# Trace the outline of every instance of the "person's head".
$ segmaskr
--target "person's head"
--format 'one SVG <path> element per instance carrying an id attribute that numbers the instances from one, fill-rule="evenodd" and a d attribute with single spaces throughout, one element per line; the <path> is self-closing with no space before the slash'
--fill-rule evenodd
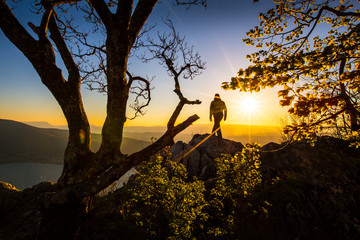
<path id="1" fill-rule="evenodd" d="M 215 95 L 215 98 L 220 99 L 220 96 L 217 92 Z"/>

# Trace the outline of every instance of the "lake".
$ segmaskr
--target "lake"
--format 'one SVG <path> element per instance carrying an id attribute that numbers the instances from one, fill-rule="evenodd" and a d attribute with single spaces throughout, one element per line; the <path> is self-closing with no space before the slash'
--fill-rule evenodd
<path id="1" fill-rule="evenodd" d="M 45 164 L 35 163 L 8 163 L 6 164 L 0 164 L 0 181 L 6 182 L 11 184 L 15 186 L 15 187 L 19 189 L 23 189 L 29 187 L 31 187 L 36 184 L 42 181 L 47 181 L 56 182 L 60 176 L 64 165 Z"/>
<path id="2" fill-rule="evenodd" d="M 20 190 L 30 187 L 42 181 L 47 181 L 56 182 L 62 173 L 63 165 L 46 164 L 36 163 L 10 163 L 6 164 L 0 164 L 0 181 L 6 182 L 11 184 Z M 127 181 L 131 175 L 137 172 L 134 168 L 132 168 L 110 187 L 103 190 L 100 194 L 104 195 L 109 192 L 117 189 L 123 186 L 123 183 Z"/>

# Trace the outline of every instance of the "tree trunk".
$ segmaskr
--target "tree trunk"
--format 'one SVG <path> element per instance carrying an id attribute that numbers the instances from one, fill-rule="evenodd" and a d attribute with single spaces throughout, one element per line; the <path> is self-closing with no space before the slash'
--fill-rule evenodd
<path id="1" fill-rule="evenodd" d="M 127 85 L 126 73 L 128 56 L 131 48 L 130 43 L 123 39 L 126 34 L 122 36 L 118 33 L 109 32 L 107 40 L 107 65 L 108 69 L 106 74 L 107 80 L 107 94 L 108 98 L 107 103 L 107 115 L 102 131 L 102 143 L 99 151 L 103 154 L 116 153 L 120 152 L 120 148 L 122 140 L 123 131 L 123 127 L 126 120 L 126 111 L 129 94 L 129 89 Z"/>
<path id="2" fill-rule="evenodd" d="M 354 106 L 350 99 L 350 96 L 347 94 L 346 89 L 344 83 L 341 82 L 339 85 L 340 85 L 340 95 L 342 99 L 343 99 L 345 103 L 345 107 L 347 110 L 347 112 L 350 116 L 350 126 L 352 131 L 357 131 L 359 130 L 359 126 L 358 119 L 360 114 L 359 113 L 359 112 Z M 342 61 L 341 59 L 339 70 L 339 78 L 341 79 L 344 72 L 345 66 L 347 60 L 345 57 Z"/>
<path id="3" fill-rule="evenodd" d="M 81 81 L 78 67 L 75 62 L 69 50 L 52 14 L 54 10 L 55 4 L 67 4 L 81 0 L 59 1 L 41 1 L 45 10 L 40 27 L 32 26 L 33 31 L 38 35 L 39 41 L 28 33 L 15 17 L 4 0 L 0 0 L 0 28 L 11 42 L 27 57 L 39 75 L 42 81 L 53 95 L 59 104 L 67 121 L 69 129 L 69 138 L 64 157 L 64 168 L 61 176 L 51 193 L 46 193 L 41 196 L 43 202 L 41 210 L 44 215 L 39 227 L 38 239 L 73 239 L 77 231 L 82 218 L 86 212 L 85 200 L 107 187 L 134 166 L 149 159 L 152 155 L 166 146 L 173 144 L 173 140 L 176 135 L 199 118 L 196 114 L 179 125 L 174 126 L 175 121 L 181 110 L 182 105 L 172 118 L 171 128 L 156 142 L 144 149 L 129 156 L 123 155 L 120 150 L 123 134 L 123 127 L 126 120 L 126 111 L 129 94 L 129 84 L 126 78 L 127 63 L 130 51 L 139 33 L 152 11 L 158 0 L 139 0 L 134 11 L 132 7 L 132 1 L 118 1 L 120 6 L 115 14 L 110 11 L 104 0 L 90 0 L 86 1 L 96 10 L 107 31 L 106 49 L 107 55 L 107 67 L 106 72 L 108 92 L 107 115 L 102 131 L 102 141 L 100 149 L 97 153 L 93 153 L 90 148 L 90 128 L 81 97 L 80 88 Z M 67 69 L 69 76 L 65 79 L 61 69 L 57 67 L 53 43 L 55 44 Z M 51 34 L 52 43 L 47 36 L 48 30 Z"/>

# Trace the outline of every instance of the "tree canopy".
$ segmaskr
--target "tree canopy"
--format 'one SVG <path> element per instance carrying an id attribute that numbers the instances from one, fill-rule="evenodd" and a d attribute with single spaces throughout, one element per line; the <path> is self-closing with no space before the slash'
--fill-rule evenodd
<path id="1" fill-rule="evenodd" d="M 0 0 L 0 27 L 5 35 L 25 56 L 31 63 L 38 74 L 42 82 L 50 91 L 60 106 L 67 121 L 69 130 L 69 140 L 65 150 L 63 171 L 57 183 L 51 187 L 52 195 L 39 197 L 41 208 L 45 216 L 42 220 L 39 239 L 53 239 L 55 230 L 62 233 L 62 239 L 68 239 L 73 227 L 77 225 L 81 212 L 84 211 L 83 204 L 92 196 L 111 184 L 133 167 L 146 160 L 165 147 L 173 144 L 175 136 L 199 118 L 196 113 L 177 125 L 176 123 L 184 104 L 200 104 L 200 100 L 190 101 L 182 94 L 179 81 L 180 77 L 192 78 L 205 67 L 199 56 L 184 41 L 169 22 L 170 35 L 159 35 L 159 43 L 153 39 L 147 47 L 152 50 L 152 58 L 160 60 L 166 67 L 175 82 L 175 92 L 179 98 L 179 102 L 168 122 L 166 132 L 159 139 L 140 151 L 129 155 L 121 153 L 120 148 L 122 141 L 124 124 L 128 118 L 127 114 L 129 95 L 133 93 L 137 96 L 132 106 L 135 110 L 135 115 L 142 112 L 151 99 L 150 94 L 151 89 L 149 79 L 128 72 L 128 60 L 138 46 L 139 38 L 149 30 L 144 27 L 158 0 L 121 0 L 117 1 L 109 0 L 33 0 L 32 11 L 40 16 L 27 24 L 32 28 L 28 31 L 14 14 L 12 10 L 20 1 Z M 102 130 L 102 141 L 99 151 L 93 152 L 90 148 L 91 137 L 89 123 L 82 99 L 80 88 L 82 81 L 86 81 L 90 86 L 94 86 L 107 94 L 107 114 Z M 175 0 L 173 4 L 189 6 L 196 5 L 206 5 L 206 0 Z M 104 37 L 100 40 L 89 37 L 95 32 Z M 76 18 L 80 18 L 82 22 L 77 22 Z M 138 99 L 145 99 L 144 104 Z M 64 68 L 59 60 L 64 63 Z"/>
<path id="2" fill-rule="evenodd" d="M 227 89 L 238 89 L 242 91 L 258 91 L 267 87 L 284 86 L 278 93 L 281 106 L 289 106 L 289 113 L 302 118 L 306 118 L 307 122 L 287 126 L 284 131 L 314 133 L 321 129 L 321 126 L 336 127 L 346 134 L 359 130 L 359 109 L 360 72 L 359 51 L 360 8 L 359 1 L 341 0 L 275 0 L 276 7 L 264 13 L 259 13 L 260 24 L 252 29 L 247 33 L 248 38 L 242 40 L 247 44 L 261 49 L 247 56 L 252 64 L 245 69 L 240 69 L 237 76 L 232 78 L 230 82 L 224 82 L 222 88 Z"/>

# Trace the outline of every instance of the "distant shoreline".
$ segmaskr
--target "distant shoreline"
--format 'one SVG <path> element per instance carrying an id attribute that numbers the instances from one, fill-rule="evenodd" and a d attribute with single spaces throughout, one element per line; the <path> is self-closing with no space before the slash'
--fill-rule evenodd
<path id="1" fill-rule="evenodd" d="M 26 188 L 29 188 L 41 182 L 45 181 L 56 182 L 60 176 L 63 169 L 63 165 L 52 164 L 48 163 L 39 163 L 33 162 L 17 163 L 13 162 L 15 163 L 0 164 L 0 181 L 9 183 L 17 188 L 17 189 L 22 190 Z"/>
<path id="2" fill-rule="evenodd" d="M 30 161 L 0 161 L 0 165 L 20 163 L 19 164 L 31 163 L 32 165 L 32 163 L 39 164 L 43 164 L 56 165 L 63 166 L 65 164 L 61 163 L 46 162 Z"/>

